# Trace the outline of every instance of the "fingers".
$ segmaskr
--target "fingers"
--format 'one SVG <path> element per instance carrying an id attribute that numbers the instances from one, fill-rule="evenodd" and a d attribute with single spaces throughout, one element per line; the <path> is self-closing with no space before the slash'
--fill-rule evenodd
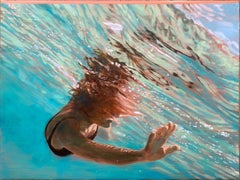
<path id="1" fill-rule="evenodd" d="M 158 129 L 154 132 L 150 134 L 148 140 L 147 144 L 145 148 L 146 151 L 157 152 L 159 148 L 163 146 L 167 141 L 168 139 L 173 133 L 177 128 L 177 125 L 172 123 L 173 122 L 169 122 L 168 124 Z"/>
<path id="2" fill-rule="evenodd" d="M 172 123 L 171 121 L 170 123 L 169 123 L 166 125 L 156 130 L 156 132 L 154 134 L 155 145 L 159 147 L 163 146 L 167 141 L 169 138 L 173 133 L 176 130 L 177 126 L 177 125 Z"/>
<path id="3" fill-rule="evenodd" d="M 171 121 L 168 125 L 168 130 L 166 136 L 170 137 L 177 128 L 177 125 L 172 123 Z"/>
<path id="4" fill-rule="evenodd" d="M 168 124 L 156 130 L 155 134 L 155 138 L 158 140 L 162 138 L 166 139 L 167 140 L 173 133 L 177 128 L 177 125 L 172 123 L 173 122 L 169 122 Z"/>
<path id="5" fill-rule="evenodd" d="M 166 125 L 156 130 L 155 134 L 154 132 L 155 136 L 155 139 L 158 140 L 165 136 L 168 129 L 168 126 Z"/>
<path id="6" fill-rule="evenodd" d="M 172 145 L 174 146 L 170 146 L 164 147 L 165 150 L 164 154 L 167 155 L 180 150 L 180 146 L 176 145 Z"/>

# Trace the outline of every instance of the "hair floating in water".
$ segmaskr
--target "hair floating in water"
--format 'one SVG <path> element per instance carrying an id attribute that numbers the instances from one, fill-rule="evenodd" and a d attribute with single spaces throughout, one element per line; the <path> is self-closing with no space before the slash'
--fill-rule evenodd
<path id="1" fill-rule="evenodd" d="M 134 77 L 132 72 L 124 62 L 120 62 L 118 58 L 115 58 L 108 54 L 98 49 L 94 51 L 95 57 L 86 57 L 85 60 L 87 61 L 88 67 L 80 64 L 84 71 L 85 77 L 80 81 L 78 83 L 76 87 L 72 89 L 73 100 L 84 105 L 84 109 L 87 110 L 93 108 L 101 113 L 112 115 L 115 114 L 124 116 L 125 115 L 134 116 L 139 114 L 136 111 L 136 107 L 139 102 L 139 95 L 133 91 L 132 83 L 137 81 Z"/>

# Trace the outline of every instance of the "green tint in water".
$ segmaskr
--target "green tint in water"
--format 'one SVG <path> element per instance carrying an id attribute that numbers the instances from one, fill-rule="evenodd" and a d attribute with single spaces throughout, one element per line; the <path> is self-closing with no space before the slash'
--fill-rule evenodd
<path id="1" fill-rule="evenodd" d="M 232 8 L 236 11 L 236 5 L 209 5 L 200 7 L 214 10 L 211 14 L 196 16 L 190 11 L 191 7 L 168 5 L 103 5 L 11 5 L 1 4 L 3 14 L 1 24 L 1 98 L 2 96 L 0 115 L 1 138 L 0 173 L 0 178 L 98 178 L 187 178 L 235 178 L 239 177 L 238 142 L 238 57 L 229 50 L 226 39 L 222 40 L 216 37 L 213 30 L 205 20 L 210 18 L 221 27 L 226 26 L 225 18 L 228 19 L 226 9 Z M 84 75 L 78 63 L 86 64 L 84 56 L 93 56 L 92 52 L 96 47 L 128 64 L 133 70 L 137 79 L 147 87 L 144 88 L 138 85 L 134 86 L 136 92 L 143 98 L 138 110 L 145 115 L 140 118 L 121 119 L 120 127 L 113 127 L 111 132 L 112 139 L 108 140 L 98 137 L 95 141 L 136 149 L 140 149 L 145 145 L 148 134 L 154 129 L 170 121 L 178 124 L 179 128 L 169 142 L 178 144 L 182 147 L 182 151 L 172 155 L 163 160 L 149 163 L 142 163 L 120 167 L 98 164 L 81 160 L 75 157 L 60 158 L 53 155 L 48 148 L 44 138 L 44 130 L 48 120 L 71 98 L 68 92 Z M 232 16 L 236 17 L 227 26 L 235 27 L 238 22 L 238 14 L 237 10 Z M 238 32 L 233 31 L 232 36 L 237 43 Z M 221 28 L 222 32 L 228 37 L 228 33 Z M 222 19 L 216 18 L 220 11 Z"/>

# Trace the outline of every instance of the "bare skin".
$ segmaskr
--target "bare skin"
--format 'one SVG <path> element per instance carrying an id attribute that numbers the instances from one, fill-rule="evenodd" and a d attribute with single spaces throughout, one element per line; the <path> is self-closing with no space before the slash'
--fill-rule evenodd
<path id="1" fill-rule="evenodd" d="M 150 134 L 146 146 L 141 150 L 134 150 L 96 143 L 88 138 L 87 137 L 95 132 L 97 126 L 101 126 L 106 128 L 110 126 L 111 119 L 107 118 L 103 119 L 92 118 L 88 118 L 79 112 L 77 113 L 71 110 L 66 110 L 69 112 L 58 115 L 56 118 L 64 119 L 57 126 L 56 130 L 55 130 L 51 139 L 51 144 L 54 148 L 59 149 L 64 148 L 71 152 L 75 155 L 84 159 L 85 159 L 101 163 L 104 163 L 116 165 L 121 165 L 140 162 L 146 162 L 153 161 L 161 159 L 170 154 L 181 149 L 176 145 L 170 146 L 164 145 L 176 129 L 177 125 L 170 122 L 166 125 L 158 129 Z M 57 119 L 54 118 L 50 121 L 54 121 Z M 48 133 L 48 128 L 46 132 Z"/>

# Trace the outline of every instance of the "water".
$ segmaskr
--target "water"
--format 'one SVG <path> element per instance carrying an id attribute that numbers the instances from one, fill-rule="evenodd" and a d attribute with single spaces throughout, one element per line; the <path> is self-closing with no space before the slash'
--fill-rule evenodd
<path id="1" fill-rule="evenodd" d="M 168 179 L 197 178 L 204 178 L 237 179 L 239 175 L 238 115 L 239 105 L 238 79 L 239 51 L 238 43 L 239 33 L 238 4 L 186 5 L 107 5 L 10 5 L 2 4 L 1 37 L 1 67 L 0 154 L 0 178 L 86 178 L 95 179 L 102 178 L 106 179 L 119 178 L 164 178 Z M 160 161 L 134 164 L 120 167 L 93 163 L 71 156 L 64 158 L 54 156 L 47 146 L 44 137 L 44 130 L 48 120 L 70 99 L 69 89 L 75 85 L 84 75 L 78 63 L 86 64 L 83 57 L 90 56 L 95 48 L 99 48 L 126 63 L 132 68 L 137 78 L 145 87 L 138 85 L 133 85 L 135 91 L 142 96 L 142 101 L 138 108 L 145 116 L 120 119 L 121 125 L 111 130 L 111 140 L 98 136 L 97 142 L 136 149 L 141 149 L 145 144 L 149 133 L 154 129 L 170 121 L 178 124 L 178 130 L 168 142 L 179 144 L 183 150 Z"/>

